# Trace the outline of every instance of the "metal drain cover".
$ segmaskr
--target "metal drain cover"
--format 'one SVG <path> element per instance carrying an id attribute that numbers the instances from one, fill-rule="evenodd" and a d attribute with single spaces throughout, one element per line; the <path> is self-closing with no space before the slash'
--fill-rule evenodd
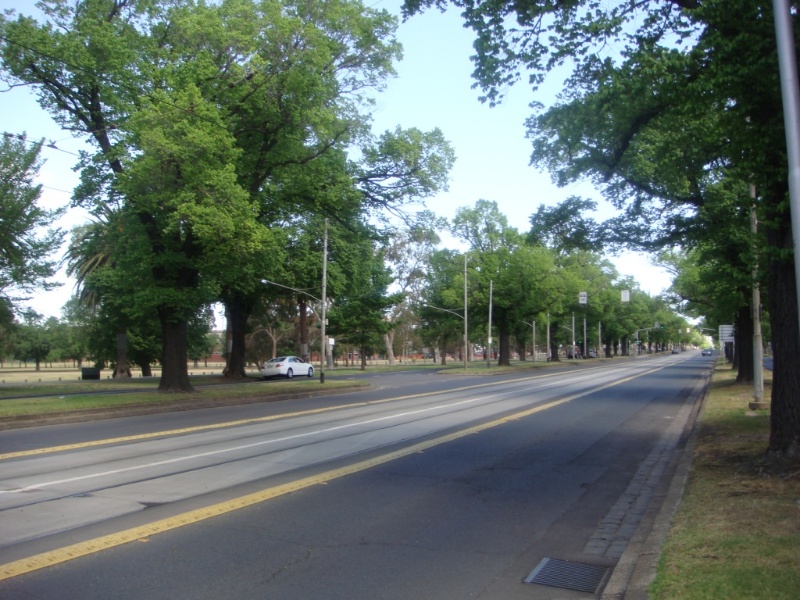
<path id="1" fill-rule="evenodd" d="M 523 582 L 562 588 L 589 593 L 595 593 L 605 577 L 608 569 L 604 567 L 549 558 L 544 558 Z"/>

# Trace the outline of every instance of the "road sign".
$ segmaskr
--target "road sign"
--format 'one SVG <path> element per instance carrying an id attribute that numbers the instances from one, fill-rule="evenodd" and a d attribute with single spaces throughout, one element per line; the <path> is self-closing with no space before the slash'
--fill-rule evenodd
<path id="1" fill-rule="evenodd" d="M 733 325 L 719 325 L 719 336 L 720 342 L 726 343 L 727 342 L 734 342 L 734 333 L 735 333 Z"/>
<path id="2" fill-rule="evenodd" d="M 624 304 L 625 303 L 630 301 L 630 290 L 621 290 L 621 300 Z"/>
<path id="3" fill-rule="evenodd" d="M 587 292 L 579 292 L 579 303 L 582 304 L 587 304 L 588 298 Z"/>

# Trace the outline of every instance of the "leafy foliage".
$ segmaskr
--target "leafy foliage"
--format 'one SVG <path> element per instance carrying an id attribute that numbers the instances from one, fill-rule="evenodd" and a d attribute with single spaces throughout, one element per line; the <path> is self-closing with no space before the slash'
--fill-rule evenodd
<path id="1" fill-rule="evenodd" d="M 5 307 L 0 313 L 0 323 L 9 321 L 15 302 L 23 298 L 18 294 L 26 294 L 34 291 L 51 289 L 59 284 L 47 281 L 56 272 L 56 262 L 49 257 L 58 249 L 64 234 L 52 225 L 61 214 L 60 210 L 51 211 L 41 208 L 37 203 L 41 194 L 41 186 L 32 183 L 40 167 L 39 158 L 42 142 L 29 145 L 26 138 L 16 139 L 7 135 L 0 139 L 0 299 Z"/>

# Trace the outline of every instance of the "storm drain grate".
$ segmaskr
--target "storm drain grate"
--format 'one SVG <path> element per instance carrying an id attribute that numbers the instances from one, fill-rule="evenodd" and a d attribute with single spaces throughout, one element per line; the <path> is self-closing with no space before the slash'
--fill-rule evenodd
<path id="1" fill-rule="evenodd" d="M 528 576 L 524 581 L 528 583 L 544 585 L 591 593 L 595 593 L 606 575 L 607 568 L 603 567 L 548 558 L 544 558 L 539 564 Z"/>

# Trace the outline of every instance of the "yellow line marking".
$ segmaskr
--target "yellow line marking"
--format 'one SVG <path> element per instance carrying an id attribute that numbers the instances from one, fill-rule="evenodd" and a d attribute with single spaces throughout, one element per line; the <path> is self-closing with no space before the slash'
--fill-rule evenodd
<path id="1" fill-rule="evenodd" d="M 135 541 L 146 541 L 149 537 L 251 506 L 316 485 L 325 484 L 330 481 L 396 460 L 466 436 L 478 433 L 558 406 L 584 396 L 610 388 L 620 384 L 663 369 L 665 365 L 584 392 L 536 406 L 510 415 L 435 438 L 352 464 L 229 500 L 115 533 L 0 565 L 0 581 L 12 578 Z"/>
<path id="2" fill-rule="evenodd" d="M 416 398 L 462 391 L 496 385 L 496 381 L 440 391 L 401 396 L 386 399 L 361 402 L 280 414 L 184 428 L 89 441 L 63 445 L 18 451 L 0 454 L 0 460 L 40 455 L 135 441 L 140 441 L 156 438 L 247 425 L 341 410 Z M 521 382 L 555 376 L 564 373 L 560 372 L 515 379 L 514 382 Z M 593 370 L 600 367 L 592 367 L 583 371 Z"/>

